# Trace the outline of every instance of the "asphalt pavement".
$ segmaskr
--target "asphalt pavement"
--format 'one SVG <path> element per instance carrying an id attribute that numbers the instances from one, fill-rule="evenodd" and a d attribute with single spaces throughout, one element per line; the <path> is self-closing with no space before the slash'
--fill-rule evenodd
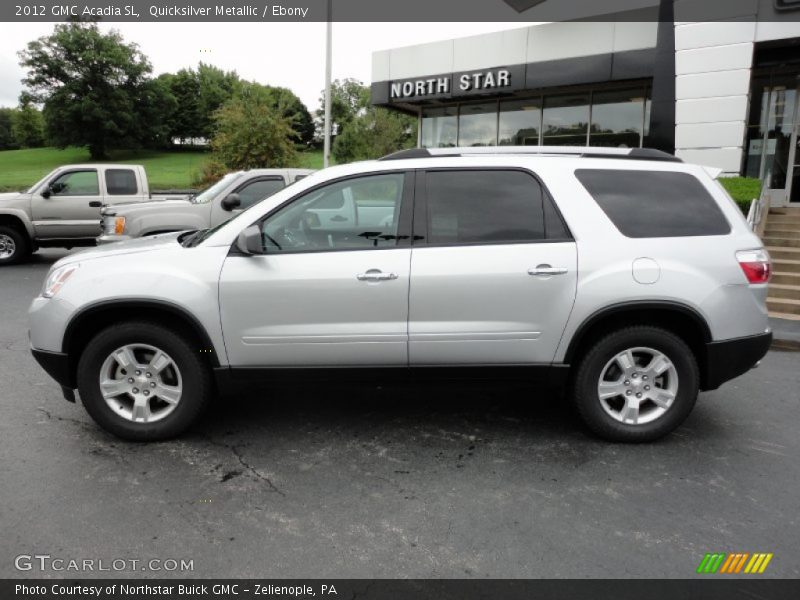
<path id="1" fill-rule="evenodd" d="M 219 402 L 201 424 L 179 440 L 147 445 L 121 442 L 96 427 L 81 406 L 63 401 L 58 386 L 36 365 L 28 350 L 26 311 L 50 264 L 66 251 L 46 250 L 28 264 L 0 269 L 0 577 L 108 577 L 108 572 L 18 571 L 14 565 L 16 556 L 42 554 L 64 559 L 192 561 L 193 570 L 168 573 L 188 577 L 312 577 L 507 578 L 528 577 L 691 578 L 706 552 L 774 552 L 764 577 L 798 577 L 800 570 L 800 353 L 771 351 L 759 368 L 701 397 L 686 425 L 657 444 L 637 445 L 608 444 L 590 437 L 557 397 L 524 386 L 439 384 L 425 388 L 302 384 L 254 390 L 248 396 Z M 141 569 L 137 564 L 113 576 L 162 577 L 168 572 Z"/>

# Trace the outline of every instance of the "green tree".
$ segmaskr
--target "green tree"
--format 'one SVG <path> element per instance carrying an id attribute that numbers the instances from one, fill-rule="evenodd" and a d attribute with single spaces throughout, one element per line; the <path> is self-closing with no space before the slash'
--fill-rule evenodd
<path id="1" fill-rule="evenodd" d="M 19 108 L 13 113 L 12 120 L 12 131 L 13 137 L 17 145 L 23 148 L 29 148 L 40 147 L 44 145 L 44 119 L 42 113 L 33 106 L 25 97 L 21 103 Z"/>
<path id="2" fill-rule="evenodd" d="M 215 112 L 235 95 L 242 88 L 242 83 L 239 77 L 234 71 L 226 72 L 216 67 L 200 63 L 196 72 L 198 90 L 197 109 L 197 120 L 199 137 L 211 138 L 214 132 L 215 120 Z"/>
<path id="3" fill-rule="evenodd" d="M 16 110 L 12 108 L 4 108 L 0 108 L 0 150 L 15 149 L 19 147 L 13 133 L 13 121 Z"/>
<path id="4" fill-rule="evenodd" d="M 48 136 L 57 147 L 72 145 L 88 146 L 91 157 L 96 159 L 105 157 L 109 149 L 145 145 L 160 137 L 158 131 L 164 118 L 157 106 L 148 105 L 148 110 L 141 111 L 141 103 L 153 102 L 158 95 L 148 83 L 152 66 L 135 44 L 126 44 L 117 30 L 102 34 L 95 22 L 75 21 L 55 26 L 54 32 L 31 42 L 19 54 L 21 65 L 29 70 L 24 81 L 31 101 L 44 106 L 44 117 Z"/>
<path id="5" fill-rule="evenodd" d="M 312 118 L 305 104 L 301 101 L 299 97 L 290 90 L 283 87 L 265 86 L 267 92 L 272 98 L 273 103 L 275 107 L 281 107 L 283 116 L 291 120 L 293 129 L 297 135 L 297 142 L 302 145 L 307 145 L 312 142 L 315 131 L 315 126 Z"/>
<path id="6" fill-rule="evenodd" d="M 182 69 L 174 74 L 162 74 L 158 78 L 170 91 L 175 101 L 175 110 L 171 113 L 168 123 L 170 137 L 183 141 L 189 139 L 201 137 L 199 113 L 199 82 L 196 73 L 190 69 Z"/>
<path id="7" fill-rule="evenodd" d="M 360 113 L 367 109 L 370 104 L 370 89 L 360 81 L 350 78 L 342 80 L 335 80 L 331 85 L 331 129 L 332 135 L 341 134 L 346 126 Z M 324 110 L 325 98 L 323 89 L 320 99 L 320 109 L 316 110 L 318 134 L 322 135 L 324 123 Z"/>
<path id="8" fill-rule="evenodd" d="M 280 105 L 276 106 L 272 95 L 268 89 L 256 84 L 244 84 L 239 92 L 215 113 L 215 132 L 211 142 L 215 160 L 228 169 L 242 169 L 280 167 L 289 167 L 297 165 L 298 158 L 295 146 L 297 135 L 292 126 L 292 120 L 283 115 L 287 107 Z"/>
<path id="9" fill-rule="evenodd" d="M 375 159 L 393 152 L 415 146 L 416 137 L 416 118 L 379 107 L 372 107 L 367 109 L 348 123 L 336 138 L 332 148 L 332 153 L 338 164 L 359 160 Z"/>

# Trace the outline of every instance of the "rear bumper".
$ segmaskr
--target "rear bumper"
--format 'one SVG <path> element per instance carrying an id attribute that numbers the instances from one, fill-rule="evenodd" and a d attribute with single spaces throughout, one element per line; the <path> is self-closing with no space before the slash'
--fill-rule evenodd
<path id="1" fill-rule="evenodd" d="M 706 366 L 703 381 L 702 390 L 716 390 L 722 384 L 745 373 L 756 365 L 767 353 L 772 341 L 772 332 L 762 334 L 710 343 L 706 344 Z"/>
<path id="2" fill-rule="evenodd" d="M 44 370 L 58 383 L 63 387 L 71 389 L 75 389 L 76 385 L 73 377 L 68 354 L 59 352 L 48 351 L 32 348 L 31 351 L 35 359 Z"/>

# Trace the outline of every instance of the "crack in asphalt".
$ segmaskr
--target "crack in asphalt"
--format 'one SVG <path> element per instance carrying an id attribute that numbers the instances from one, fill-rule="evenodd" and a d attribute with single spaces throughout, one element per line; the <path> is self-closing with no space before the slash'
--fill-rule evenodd
<path id="1" fill-rule="evenodd" d="M 270 490 L 284 497 L 287 495 L 273 483 L 270 478 L 261 473 L 258 469 L 247 462 L 241 452 L 238 446 L 217 441 L 206 434 L 205 438 L 213 445 L 227 449 L 235 456 L 242 467 L 253 476 L 257 479 L 267 484 Z"/>

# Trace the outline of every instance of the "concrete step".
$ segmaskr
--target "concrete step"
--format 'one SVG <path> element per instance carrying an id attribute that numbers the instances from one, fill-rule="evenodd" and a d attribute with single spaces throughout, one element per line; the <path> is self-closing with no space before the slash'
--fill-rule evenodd
<path id="1" fill-rule="evenodd" d="M 791 299 L 800 301 L 800 286 L 775 283 L 771 281 L 768 290 L 768 297 L 772 298 Z"/>
<path id="2" fill-rule="evenodd" d="M 781 285 L 800 286 L 800 268 L 795 272 L 790 272 L 777 270 L 773 272 L 770 281 L 770 285 L 776 284 L 777 285 Z M 776 268 L 774 264 L 772 268 Z"/>
<path id="3" fill-rule="evenodd" d="M 800 224 L 800 216 L 774 215 L 768 215 L 767 222 L 768 226 L 774 224 L 791 224 L 793 225 Z"/>
<path id="4" fill-rule="evenodd" d="M 797 300 L 785 298 L 779 298 L 767 297 L 767 305 L 770 315 L 774 315 L 776 313 L 796 315 L 800 316 L 800 300 Z"/>
<path id="5" fill-rule="evenodd" d="M 769 215 L 776 215 L 796 216 L 800 216 L 800 207 L 792 206 L 788 207 L 772 207 L 769 211 Z"/>
<path id="6" fill-rule="evenodd" d="M 766 245 L 766 248 L 773 260 L 792 260 L 790 261 L 800 260 L 800 248 L 778 247 Z"/>
<path id="7" fill-rule="evenodd" d="M 783 319 L 791 321 L 800 321 L 800 314 L 779 313 L 773 312 L 769 312 L 769 317 L 780 319 Z"/>
<path id="8" fill-rule="evenodd" d="M 787 237 L 789 238 L 800 237 L 800 223 L 793 225 L 777 224 L 769 223 L 766 228 L 764 235 L 768 237 Z"/>
<path id="9" fill-rule="evenodd" d="M 800 236 L 795 238 L 791 237 L 780 237 L 764 236 L 763 240 L 766 246 L 775 247 L 787 247 L 800 249 Z"/>
<path id="10" fill-rule="evenodd" d="M 800 260 L 782 259 L 772 258 L 772 266 L 773 272 L 778 272 L 791 275 L 800 274 Z"/>

